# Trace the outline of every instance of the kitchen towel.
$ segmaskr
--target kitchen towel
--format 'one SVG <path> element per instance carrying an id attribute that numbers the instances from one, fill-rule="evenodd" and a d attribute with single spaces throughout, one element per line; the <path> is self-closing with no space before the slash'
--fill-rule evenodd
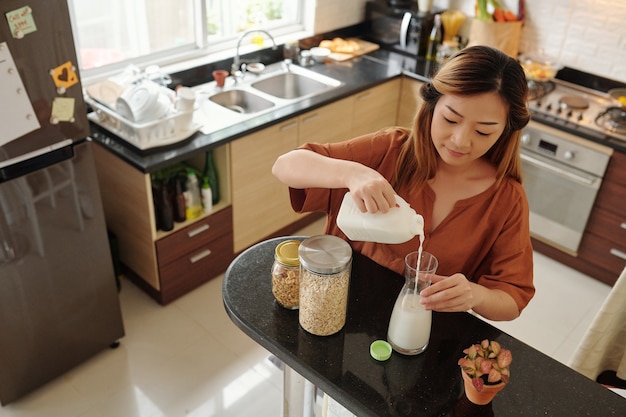
<path id="1" fill-rule="evenodd" d="M 615 371 L 619 379 L 626 379 L 626 301 L 626 267 L 618 279 L 598 313 L 587 330 L 582 340 L 571 358 L 569 366 L 586 376 L 594 380 L 604 371 Z"/>

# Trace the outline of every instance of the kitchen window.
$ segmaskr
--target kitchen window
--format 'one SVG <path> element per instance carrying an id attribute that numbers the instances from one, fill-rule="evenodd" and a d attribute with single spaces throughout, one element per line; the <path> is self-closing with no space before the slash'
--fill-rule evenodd
<path id="1" fill-rule="evenodd" d="M 68 0 L 72 20 L 79 65 L 85 75 L 92 76 L 121 69 L 132 63 L 142 67 L 151 64 L 169 64 L 234 48 L 237 38 L 243 31 L 257 27 L 267 30 L 275 36 L 284 36 L 304 30 L 303 15 L 305 0 L 111 0 L 104 2 L 97 0 Z"/>

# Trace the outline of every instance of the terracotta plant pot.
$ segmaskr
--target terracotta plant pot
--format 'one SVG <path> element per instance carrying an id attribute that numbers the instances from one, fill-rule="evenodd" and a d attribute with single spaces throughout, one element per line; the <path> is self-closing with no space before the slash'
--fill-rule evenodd
<path id="1" fill-rule="evenodd" d="M 470 401 L 475 404 L 480 405 L 484 405 L 490 403 L 498 392 L 502 390 L 507 384 L 503 382 L 495 385 L 484 385 L 482 390 L 480 392 L 475 389 L 473 385 L 470 377 L 463 371 L 461 371 L 464 381 L 465 394 Z"/>

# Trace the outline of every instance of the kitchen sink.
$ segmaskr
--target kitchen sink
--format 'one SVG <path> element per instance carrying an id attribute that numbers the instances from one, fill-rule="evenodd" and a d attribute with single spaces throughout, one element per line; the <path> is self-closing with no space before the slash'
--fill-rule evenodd
<path id="1" fill-rule="evenodd" d="M 276 74 L 252 83 L 251 87 L 270 95 L 283 99 L 297 99 L 318 94 L 325 91 L 332 89 L 343 84 L 339 81 L 305 69 L 301 67 L 290 65 L 287 69 Z"/>
<path id="2" fill-rule="evenodd" d="M 204 103 L 194 116 L 198 123 L 203 126 L 201 130 L 206 134 L 235 125 L 256 117 L 260 117 L 270 112 L 326 92 L 330 91 L 343 85 L 341 81 L 297 65 L 279 62 L 268 65 L 261 73 L 246 73 L 235 81 L 230 76 L 225 87 L 218 87 L 214 81 L 202 86 L 196 86 L 196 93 L 205 97 Z"/>
<path id="3" fill-rule="evenodd" d="M 260 112 L 271 108 L 275 106 L 275 103 L 246 90 L 236 89 L 232 89 L 215 94 L 209 97 L 210 100 L 234 112 L 242 114 L 248 114 Z"/>

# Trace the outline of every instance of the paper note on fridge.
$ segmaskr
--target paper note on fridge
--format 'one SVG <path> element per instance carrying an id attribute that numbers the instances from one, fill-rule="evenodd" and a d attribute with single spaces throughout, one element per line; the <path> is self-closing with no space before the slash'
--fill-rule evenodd
<path id="1" fill-rule="evenodd" d="M 39 122 L 19 72 L 15 65 L 14 60 L 5 41 L 0 44 L 0 96 L 2 99 L 3 105 L 0 111 L 0 143 L 1 146 L 28 133 L 40 128 Z"/>

